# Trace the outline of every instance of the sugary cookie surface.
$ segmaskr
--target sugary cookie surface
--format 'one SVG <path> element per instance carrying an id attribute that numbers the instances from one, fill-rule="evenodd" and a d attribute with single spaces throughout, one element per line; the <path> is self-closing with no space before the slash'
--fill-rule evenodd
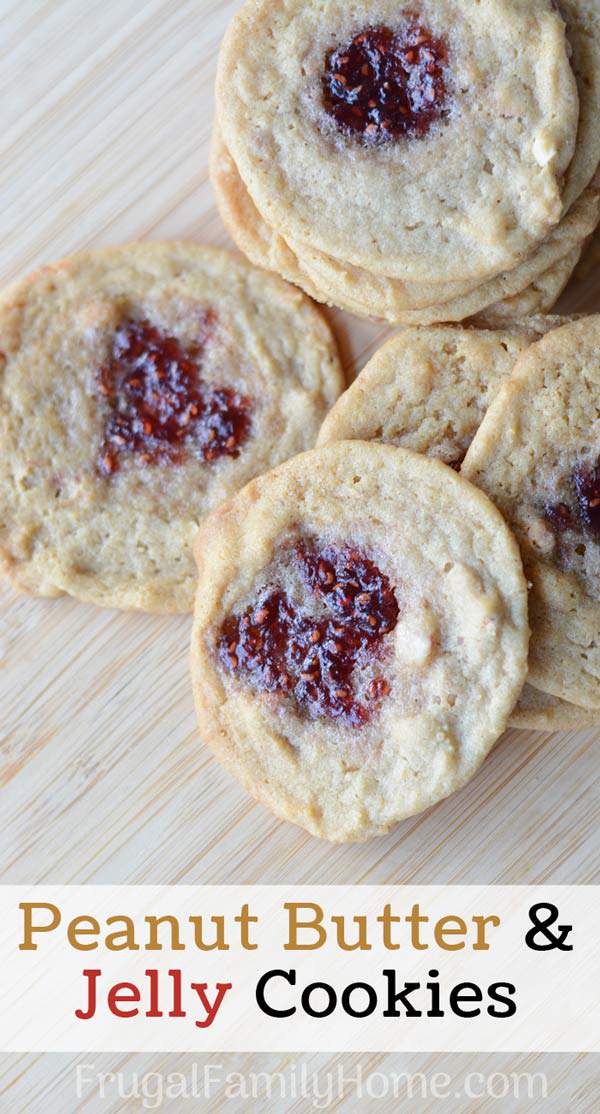
<path id="1" fill-rule="evenodd" d="M 201 518 L 256 475 L 313 444 L 320 422 L 343 386 L 334 341 L 322 317 L 299 292 L 223 252 L 182 244 L 142 244 L 86 254 L 47 268 L 5 292 L 0 303 L 0 350 L 3 354 L 0 426 L 3 448 L 0 470 L 0 551 L 5 571 L 18 588 L 44 595 L 70 594 L 102 604 L 162 611 L 190 610 L 196 574 L 190 547 Z"/>
<path id="2" fill-rule="evenodd" d="M 517 546 L 490 501 L 442 464 L 387 446 L 348 441 L 304 454 L 254 482 L 206 521 L 195 545 L 199 576 L 192 647 L 194 688 L 204 737 L 247 788 L 280 814 L 332 840 L 363 839 L 389 829 L 399 818 L 418 811 L 465 784 L 505 726 L 525 678 L 528 637 L 526 587 Z"/>
<path id="3" fill-rule="evenodd" d="M 398 333 L 378 351 L 348 390 L 342 395 L 324 422 L 317 442 L 321 446 L 345 439 L 374 440 L 407 448 L 439 459 L 459 470 L 489 406 L 502 384 L 511 374 L 520 355 L 547 333 L 568 323 L 569 319 L 547 315 L 515 322 L 510 331 L 444 326 L 426 329 L 407 329 Z M 511 726 L 547 730 L 589 725 L 595 718 L 583 709 L 526 685 L 511 716 Z M 557 529 L 569 524 L 572 516 L 563 503 L 545 510 L 557 519 Z"/>
<path id="4" fill-rule="evenodd" d="M 517 266 L 481 283 L 476 280 L 444 281 L 440 284 L 418 284 L 371 272 L 301 243 L 288 234 L 284 237 L 263 219 L 251 197 L 224 141 L 218 121 L 213 137 L 211 176 L 221 216 L 235 242 L 255 265 L 278 272 L 318 301 L 337 306 L 360 316 L 375 317 L 405 326 L 460 321 L 478 315 L 482 323 L 501 328 L 510 327 L 510 321 L 530 315 L 548 314 L 576 266 L 585 242 L 596 227 L 600 214 L 600 178 L 587 188 L 548 237 Z"/>

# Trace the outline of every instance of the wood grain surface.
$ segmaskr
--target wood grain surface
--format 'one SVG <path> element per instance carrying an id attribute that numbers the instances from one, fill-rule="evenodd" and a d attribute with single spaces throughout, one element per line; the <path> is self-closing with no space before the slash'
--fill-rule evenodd
<path id="1" fill-rule="evenodd" d="M 471 785 L 430 812 L 400 825 L 391 836 L 363 846 L 331 847 L 276 819 L 252 802 L 208 754 L 197 734 L 188 677 L 189 620 L 103 612 L 67 599 L 49 602 L 30 599 L 2 586 L 0 622 L 2 877 L 3 882 L 198 883 L 215 882 L 426 883 L 588 883 L 599 880 L 598 730 L 556 735 L 509 731 Z M 228 239 L 215 210 L 207 170 L 218 43 L 237 3 L 195 0 L 0 0 L 0 280 L 7 282 L 37 265 L 86 247 L 141 238 L 187 238 L 225 246 Z M 0 1078 L 0 1111 L 142 1110 L 139 1099 L 76 1099 L 73 1056 L 4 1056 Z M 551 1093 L 544 1110 L 599 1110 L 592 1060 L 558 1057 L 512 1057 L 511 1070 L 548 1070 Z M 337 313 L 331 315 L 349 375 L 356 373 L 390 330 Z M 504 1070 L 507 1057 L 363 1057 L 364 1065 L 405 1070 Z M 563 310 L 600 311 L 600 271 L 591 253 L 560 304 Z M 188 1070 L 191 1057 L 124 1056 L 94 1058 L 99 1070 Z M 453 1110 L 529 1110 L 526 1102 L 456 1099 Z M 228 1102 L 225 1109 L 303 1110 L 303 1101 Z M 282 1057 L 219 1057 L 219 1061 L 259 1069 L 280 1067 Z M 434 1110 L 434 1100 L 372 1103 L 375 1110 Z M 330 1109 L 365 1110 L 369 1102 L 348 1096 Z M 311 1056 L 305 1062 L 321 1069 L 341 1059 Z M 188 1110 L 176 1099 L 160 1109 Z M 192 1108 L 221 1109 L 217 1099 Z M 344 1057 L 348 1072 L 361 1059 Z"/>

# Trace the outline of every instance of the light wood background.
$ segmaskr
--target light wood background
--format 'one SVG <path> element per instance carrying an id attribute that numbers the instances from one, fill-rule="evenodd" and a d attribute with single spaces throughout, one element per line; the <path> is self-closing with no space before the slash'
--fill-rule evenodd
<path id="1" fill-rule="evenodd" d="M 208 754 L 197 735 L 187 670 L 189 621 L 100 611 L 69 600 L 35 601 L 2 588 L 0 621 L 2 876 L 3 882 L 191 883 L 250 882 L 390 883 L 588 883 L 599 880 L 598 730 L 557 735 L 508 733 L 471 786 L 430 812 L 403 824 L 388 838 L 358 847 L 330 847 L 283 823 L 252 802 Z M 216 56 L 221 35 L 238 3 L 209 0 L 0 0 L 0 281 L 8 281 L 37 265 L 85 247 L 140 238 L 184 237 L 224 246 L 228 241 L 214 207 L 207 171 Z M 74 1057 L 4 1056 L 0 1078 L 0 1110 L 49 1112 L 138 1110 L 140 1101 L 75 1099 Z M 500 1070 L 548 1070 L 551 1093 L 544 1110 L 599 1110 L 591 1060 L 557 1057 L 412 1057 L 363 1057 L 363 1064 L 399 1070 Z M 384 328 L 333 314 L 348 373 L 354 374 L 388 333 Z M 600 274 L 590 259 L 560 305 L 567 310 L 600 310 Z M 187 1070 L 191 1057 L 94 1056 L 98 1070 Z M 527 1102 L 456 1100 L 452 1110 L 526 1110 Z M 278 1068 L 282 1057 L 217 1057 L 237 1068 Z M 302 1101 L 227 1104 L 227 1109 L 302 1110 Z M 373 1110 L 435 1109 L 436 1102 L 373 1103 Z M 348 1098 L 331 1109 L 362 1110 L 369 1104 Z M 341 1060 L 307 1056 L 312 1070 Z M 219 1110 L 221 1099 L 194 1107 Z M 344 1057 L 347 1071 L 361 1058 Z"/>

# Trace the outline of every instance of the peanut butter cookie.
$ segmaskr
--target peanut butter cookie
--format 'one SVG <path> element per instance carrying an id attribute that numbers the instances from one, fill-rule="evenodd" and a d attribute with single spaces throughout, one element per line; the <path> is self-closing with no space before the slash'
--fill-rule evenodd
<path id="1" fill-rule="evenodd" d="M 442 463 L 390 446 L 348 441 L 304 454 L 253 482 L 206 521 L 195 542 L 199 579 L 192 644 L 192 673 L 202 737 L 250 792 L 280 815 L 331 841 L 363 840 L 389 830 L 398 820 L 422 810 L 466 784 L 505 728 L 525 679 L 528 646 L 527 591 L 517 544 L 490 500 Z"/>
<path id="2" fill-rule="evenodd" d="M 201 519 L 256 475 L 313 445 L 321 422 L 343 386 L 340 368 L 331 332 L 313 305 L 297 290 L 226 253 L 190 244 L 147 243 L 86 253 L 45 268 L 5 291 L 0 300 L 0 357 L 1 361 L 0 552 L 3 569 L 17 588 L 44 596 L 68 594 L 103 605 L 165 612 L 191 610 L 195 581 L 192 541 Z"/>

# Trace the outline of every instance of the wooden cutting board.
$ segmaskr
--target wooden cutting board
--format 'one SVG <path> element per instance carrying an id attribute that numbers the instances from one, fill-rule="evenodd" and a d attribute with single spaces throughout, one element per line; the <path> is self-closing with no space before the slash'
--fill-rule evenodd
<path id="1" fill-rule="evenodd" d="M 0 621 L 2 876 L 3 882 L 200 883 L 212 882 L 431 883 L 588 883 L 599 878 L 598 730 L 553 735 L 509 731 L 472 784 L 430 812 L 401 824 L 391 836 L 363 846 L 331 847 L 276 819 L 251 801 L 202 746 L 195 724 L 187 667 L 189 618 L 158 618 L 97 610 L 70 600 L 37 601 L 2 587 Z M 215 209 L 207 172 L 216 59 L 220 38 L 238 3 L 203 0 L 0 0 L 0 279 L 6 283 L 38 265 L 83 248 L 143 238 L 190 238 L 220 246 L 229 242 Z M 3 1079 L 10 1110 L 83 1110 L 73 1095 L 72 1057 L 5 1057 Z M 331 315 L 349 376 L 355 374 L 390 331 L 337 312 Z M 590 258 L 560 304 L 564 311 L 600 311 L 600 271 Z M 161 1058 L 123 1056 L 122 1062 L 146 1071 Z M 84 1110 L 139 1109 L 134 1105 L 105 1101 Z M 269 1057 L 229 1058 L 232 1062 L 268 1066 Z M 464 1058 L 436 1058 L 442 1071 Z M 108 1070 L 119 1057 L 94 1057 Z M 414 1070 L 435 1058 L 412 1057 Z M 571 1086 L 561 1066 L 556 1085 Z M 190 1057 L 170 1058 L 177 1071 Z M 579 1086 L 590 1076 L 580 1065 Z M 302 1109 L 291 1101 L 276 1109 Z M 309 1057 L 315 1067 L 328 1058 Z M 343 1109 L 360 1109 L 349 1099 Z"/>

